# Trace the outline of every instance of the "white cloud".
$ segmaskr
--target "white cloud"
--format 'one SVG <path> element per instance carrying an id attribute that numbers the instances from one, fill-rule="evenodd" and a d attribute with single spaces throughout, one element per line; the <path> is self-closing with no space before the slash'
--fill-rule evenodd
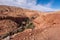
<path id="1" fill-rule="evenodd" d="M 51 7 L 52 3 L 51 2 L 45 5 L 47 7 Z"/>
<path id="2" fill-rule="evenodd" d="M 50 0 L 50 2 L 48 2 L 45 6 L 47 7 L 51 7 L 54 2 L 54 0 Z"/>
<path id="3" fill-rule="evenodd" d="M 36 5 L 37 1 L 36 3 L 37 0 L 0 0 L 0 5 L 7 5 L 16 6 L 29 9 L 42 11 L 56 11 L 54 9 L 50 8 L 51 4 L 52 3 L 49 3 L 45 6 L 41 5 L 37 4 L 39 5 Z"/>

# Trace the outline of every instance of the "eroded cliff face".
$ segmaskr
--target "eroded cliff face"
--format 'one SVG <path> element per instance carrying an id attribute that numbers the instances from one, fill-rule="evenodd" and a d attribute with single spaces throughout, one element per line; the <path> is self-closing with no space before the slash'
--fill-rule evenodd
<path id="1" fill-rule="evenodd" d="M 24 9 L 17 7 L 10 6 L 0 5 L 0 40 L 60 40 L 59 36 L 60 38 L 60 12 L 47 12 L 43 13 L 45 12 L 40 12 L 26 9 Z"/>
<path id="2" fill-rule="evenodd" d="M 26 29 L 32 29 L 30 30 L 34 29 L 35 26 L 34 25 L 32 21 L 33 20 L 39 16 L 38 12 L 36 11 L 25 9 L 20 8 L 11 6 L 0 5 L 0 39 L 3 40 L 10 40 L 10 36 L 14 36 L 14 34 L 21 32 L 22 32 Z M 9 39 L 5 39 L 8 37 L 9 37 Z"/>
<path id="3" fill-rule="evenodd" d="M 36 29 L 30 30 L 26 30 L 20 33 L 19 33 L 15 36 L 10 39 L 13 40 L 60 40 L 59 36 L 60 38 L 60 21 L 59 23 L 60 19 L 60 13 L 53 13 L 51 14 L 43 15 L 39 17 L 38 17 L 33 21 L 36 27 L 34 28 Z M 23 35 L 24 35 L 24 36 L 23 37 Z"/>

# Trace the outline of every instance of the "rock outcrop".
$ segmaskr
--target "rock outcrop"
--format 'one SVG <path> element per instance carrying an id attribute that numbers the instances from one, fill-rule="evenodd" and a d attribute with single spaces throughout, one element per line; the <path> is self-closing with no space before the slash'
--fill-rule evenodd
<path id="1" fill-rule="evenodd" d="M 46 12 L 44 13 L 45 12 L 40 12 L 26 9 L 24 9 L 17 7 L 10 6 L 0 5 L 0 40 L 60 40 L 60 12 Z"/>

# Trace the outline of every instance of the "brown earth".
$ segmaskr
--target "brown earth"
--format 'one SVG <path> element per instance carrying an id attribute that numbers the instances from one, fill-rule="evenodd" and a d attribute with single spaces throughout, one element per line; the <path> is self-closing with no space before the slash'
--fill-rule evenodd
<path id="1" fill-rule="evenodd" d="M 35 28 L 38 28 L 27 32 L 26 30 L 23 32 L 19 33 L 15 36 L 10 39 L 13 40 L 60 40 L 60 21 L 59 23 L 60 19 L 60 14 L 48 14 L 42 17 L 43 20 L 37 20 L 41 18 L 38 17 L 38 18 L 34 20 L 39 23 L 38 25 L 36 22 L 36 26 L 38 26 Z M 38 21 L 39 21 L 40 22 L 38 22 Z M 24 35 L 24 36 L 23 37 L 23 35 Z"/>
<path id="2" fill-rule="evenodd" d="M 38 12 L 38 11 L 28 10 L 28 9 L 23 9 L 18 7 L 5 6 L 5 5 L 4 6 L 3 5 L 0 6 L 0 29 L 2 28 L 3 31 L 0 30 L 0 35 L 8 33 L 9 32 L 14 30 L 16 30 L 19 24 L 21 24 L 22 20 L 26 19 L 28 17 L 33 23 L 35 25 L 35 28 L 32 30 L 32 29 L 25 29 L 23 32 L 18 32 L 18 33 L 16 33 L 16 34 L 12 35 L 10 37 L 9 39 L 1 39 L 1 40 L 60 40 L 60 12 L 58 11 L 58 12 L 45 12 L 45 13 L 44 12 Z M 3 26 L 3 27 L 2 27 Z M 13 27 L 13 28 L 12 27 Z M 12 29 L 12 30 L 11 30 Z M 6 30 L 6 31 L 5 30 Z"/>
<path id="3" fill-rule="evenodd" d="M 0 36 L 4 37 L 2 36 L 4 35 L 5 37 L 5 33 L 7 36 L 8 33 L 16 29 L 18 25 L 14 22 L 10 20 L 0 20 Z"/>

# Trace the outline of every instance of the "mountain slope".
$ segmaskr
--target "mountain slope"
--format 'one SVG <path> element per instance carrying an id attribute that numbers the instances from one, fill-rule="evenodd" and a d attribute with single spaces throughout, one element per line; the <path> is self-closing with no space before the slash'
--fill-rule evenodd
<path id="1" fill-rule="evenodd" d="M 59 36 L 60 38 L 60 12 L 59 11 L 57 12 L 42 12 L 31 10 L 21 8 L 12 6 L 0 5 L 0 40 L 60 40 Z"/>

